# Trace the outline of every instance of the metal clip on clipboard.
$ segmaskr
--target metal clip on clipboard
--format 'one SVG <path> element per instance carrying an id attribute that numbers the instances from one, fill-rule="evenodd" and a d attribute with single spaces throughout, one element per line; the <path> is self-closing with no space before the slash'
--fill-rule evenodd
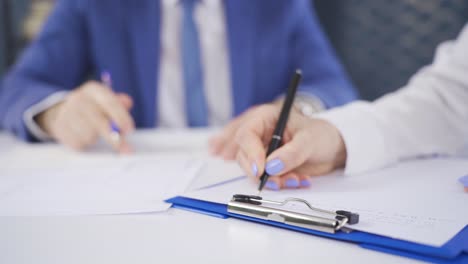
<path id="1" fill-rule="evenodd" d="M 228 205 L 228 212 L 235 214 L 243 215 L 256 218 L 283 223 L 289 225 L 294 226 L 330 233 L 335 233 L 336 231 L 351 232 L 351 229 L 344 226 L 347 224 L 351 225 L 359 223 L 359 215 L 348 211 L 339 210 L 335 212 L 321 209 L 313 207 L 310 203 L 305 200 L 297 198 L 288 198 L 282 202 L 266 200 L 261 197 L 248 195 L 236 194 L 232 198 Z M 335 217 L 333 218 L 328 218 L 280 209 L 265 206 L 265 205 L 276 206 L 283 206 L 291 202 L 297 202 L 305 204 L 310 210 L 317 214 L 325 214 Z"/>

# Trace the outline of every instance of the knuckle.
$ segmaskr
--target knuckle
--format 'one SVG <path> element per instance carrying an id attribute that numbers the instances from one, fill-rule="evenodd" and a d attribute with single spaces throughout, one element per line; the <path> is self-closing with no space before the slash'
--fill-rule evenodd
<path id="1" fill-rule="evenodd" d="M 98 82 L 94 80 L 91 80 L 87 82 L 83 85 L 84 90 L 85 89 L 94 89 L 100 87 L 102 87 L 101 83 Z"/>
<path id="2" fill-rule="evenodd" d="M 113 101 L 112 100 L 109 96 L 106 96 L 103 100 L 103 102 L 102 100 L 104 106 L 109 107 L 109 110 L 113 109 L 112 108 Z M 111 114 L 114 112 L 112 111 L 111 110 L 109 114 Z"/>
<path id="3" fill-rule="evenodd" d="M 106 110 L 107 114 L 114 118 L 116 118 L 119 116 L 115 113 L 118 113 L 118 108 L 114 107 L 114 101 L 112 97 L 110 96 L 104 96 L 102 100 L 102 107 L 106 108 Z M 116 121 L 118 121 L 117 119 Z"/>
<path id="4" fill-rule="evenodd" d="M 79 90 L 88 96 L 98 97 L 97 98 L 107 95 L 106 94 L 106 89 L 99 83 L 95 81 L 90 81 L 86 83 L 79 89 Z"/>
<path id="5" fill-rule="evenodd" d="M 276 112 L 276 108 L 275 105 L 271 104 L 265 104 L 261 106 L 258 109 L 259 113 L 263 115 L 273 113 L 271 112 L 275 113 Z"/>
<path id="6" fill-rule="evenodd" d="M 74 103 L 75 102 L 81 101 L 82 97 L 83 97 L 83 93 L 77 90 L 78 91 L 74 91 L 69 94 L 66 101 L 70 103 Z"/>
<path id="7" fill-rule="evenodd" d="M 261 105 L 256 108 L 253 110 L 253 114 L 257 114 L 256 115 L 264 113 L 268 111 L 269 107 L 269 105 L 265 104 L 263 105 Z"/>
<path id="8" fill-rule="evenodd" d="M 76 90 L 84 93 L 89 93 L 89 92 L 94 90 L 96 87 L 97 86 L 98 86 L 96 82 L 94 81 L 89 81 L 85 83 Z"/>

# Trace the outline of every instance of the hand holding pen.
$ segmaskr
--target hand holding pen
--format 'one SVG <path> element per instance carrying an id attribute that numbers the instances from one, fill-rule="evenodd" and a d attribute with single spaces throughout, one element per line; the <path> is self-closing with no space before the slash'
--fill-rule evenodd
<path id="1" fill-rule="evenodd" d="M 289 117 L 293 104 L 298 87 L 302 77 L 302 74 L 300 70 L 297 70 L 294 75 L 287 92 L 286 98 L 284 99 L 283 103 L 275 129 L 274 129 L 272 137 L 267 149 L 266 158 L 281 146 L 283 142 L 283 136 Z M 260 177 L 260 181 L 258 189 L 260 193 L 262 191 L 270 176 L 266 169 Z"/>
<path id="2" fill-rule="evenodd" d="M 344 142 L 337 128 L 325 120 L 311 118 L 302 114 L 301 112 L 290 105 L 294 96 L 295 90 L 300 78 L 300 72 L 296 72 L 290 85 L 283 105 L 270 103 L 258 106 L 246 112 L 243 117 L 241 126 L 230 139 L 238 147 L 235 155 L 238 162 L 246 174 L 258 181 L 268 189 L 272 190 L 306 188 L 311 185 L 310 177 L 314 175 L 322 175 L 344 166 L 347 155 Z M 219 137 L 222 138 L 233 133 L 229 125 Z M 260 189 L 264 187 L 259 185 Z"/>
<path id="3" fill-rule="evenodd" d="M 125 135 L 134 130 L 134 122 L 129 112 L 133 103 L 129 95 L 116 93 L 107 85 L 100 82 L 93 81 L 89 81 L 65 95 L 63 100 L 39 114 L 35 119 L 40 128 L 49 136 L 60 143 L 77 150 L 82 150 L 96 143 L 99 138 L 103 139 L 116 151 L 120 153 L 126 153 L 131 152 L 131 148 L 125 140 Z M 110 74 L 106 73 L 105 75 L 110 82 Z"/>
<path id="4" fill-rule="evenodd" d="M 132 152 L 132 150 L 126 141 L 124 137 L 125 133 L 119 126 L 116 121 L 111 120 L 109 123 L 109 132 L 108 141 L 117 151 L 121 153 L 125 153 Z M 113 87 L 111 74 L 107 71 L 101 72 L 101 80 L 104 85 L 111 89 Z M 118 99 L 121 101 L 122 106 L 129 107 L 127 111 L 132 107 L 132 101 L 130 97 L 124 94 L 117 94 Z"/>

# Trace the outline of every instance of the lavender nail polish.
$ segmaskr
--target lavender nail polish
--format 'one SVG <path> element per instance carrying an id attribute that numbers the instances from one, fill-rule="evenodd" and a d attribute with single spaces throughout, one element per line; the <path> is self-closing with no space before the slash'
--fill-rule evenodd
<path id="1" fill-rule="evenodd" d="M 299 187 L 299 182 L 295 179 L 287 179 L 285 183 L 286 187 L 291 188 L 295 188 Z"/>
<path id="2" fill-rule="evenodd" d="M 267 181 L 266 186 L 265 184 L 266 188 L 267 188 L 271 190 L 278 191 L 279 189 L 279 187 L 277 183 L 273 181 Z"/>
<path id="3" fill-rule="evenodd" d="M 265 167 L 266 172 L 270 175 L 276 175 L 280 173 L 284 168 L 284 163 L 279 159 L 273 159 L 266 164 L 266 169 Z"/>
<path id="4" fill-rule="evenodd" d="M 468 175 L 463 177 L 462 176 L 459 180 L 461 184 L 462 183 L 465 187 L 468 187 Z"/>
<path id="5" fill-rule="evenodd" d="M 310 185 L 310 181 L 308 180 L 301 180 L 300 184 L 302 188 L 303 187 L 309 187 Z"/>

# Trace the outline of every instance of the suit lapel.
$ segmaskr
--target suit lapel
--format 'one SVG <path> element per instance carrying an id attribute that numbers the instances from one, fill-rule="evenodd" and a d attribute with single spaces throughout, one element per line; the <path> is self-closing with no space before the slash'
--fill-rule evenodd
<path id="1" fill-rule="evenodd" d="M 253 44 L 254 22 L 254 8 L 255 4 L 248 0 L 244 1 L 240 0 L 225 0 L 225 7 L 226 21 L 230 60 L 232 87 L 232 91 L 234 102 L 234 114 L 237 115 L 241 113 L 250 106 L 253 99 L 254 83 L 253 54 L 254 48 Z"/>
<path id="2" fill-rule="evenodd" d="M 129 26 L 130 45 L 129 52 L 133 55 L 132 65 L 127 66 L 131 72 L 130 76 L 135 79 L 131 82 L 136 86 L 131 88 L 135 90 L 135 106 L 134 106 L 137 125 L 141 127 L 151 127 L 156 124 L 157 94 L 157 82 L 159 70 L 160 30 L 160 1 L 152 0 L 143 0 L 139 1 L 133 1 L 130 15 Z"/>

